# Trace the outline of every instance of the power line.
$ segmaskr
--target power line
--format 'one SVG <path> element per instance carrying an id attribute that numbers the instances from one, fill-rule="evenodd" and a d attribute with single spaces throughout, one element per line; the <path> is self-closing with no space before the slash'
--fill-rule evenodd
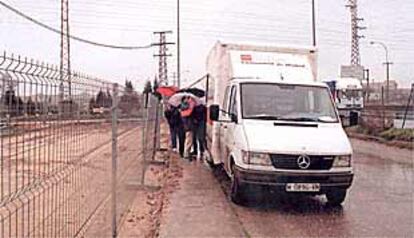
<path id="1" fill-rule="evenodd" d="M 88 16 L 96 16 L 93 14 L 102 13 L 106 13 L 111 16 L 111 18 L 119 16 L 136 16 L 135 13 L 128 14 L 123 11 L 119 12 L 113 11 L 116 9 L 110 9 L 110 11 L 96 11 L 92 12 L 88 11 L 83 6 L 105 6 L 113 7 L 117 6 L 117 7 L 125 5 L 128 9 L 142 9 L 142 5 L 140 2 L 139 6 L 136 2 L 129 2 L 129 5 L 124 3 L 128 1 L 123 1 L 123 5 L 117 4 L 119 3 L 114 4 L 106 2 L 99 2 L 99 5 L 94 2 L 93 3 L 89 2 L 85 2 L 77 3 L 77 7 L 81 6 L 81 8 L 76 8 L 76 12 L 84 11 Z M 244 16 L 248 15 L 252 16 L 256 19 L 261 19 L 274 16 L 275 15 L 265 15 L 267 16 L 260 15 L 260 16 L 254 13 L 243 11 L 239 11 L 235 12 L 226 12 L 226 18 L 229 15 L 236 14 L 234 19 L 245 19 L 240 16 L 244 15 Z M 186 16 L 187 16 L 194 11 L 192 9 L 201 11 L 205 11 L 207 8 L 199 6 L 195 7 L 190 7 L 184 4 L 183 8 L 184 10 L 188 8 L 192 11 L 186 11 Z M 318 20 L 322 21 L 329 21 L 329 23 L 336 23 L 340 24 L 344 26 L 348 26 L 349 22 L 340 21 L 336 21 L 331 19 L 325 19 L 321 18 Z M 167 3 L 157 3 L 157 9 L 160 9 L 160 7 L 164 7 L 163 9 L 167 10 L 171 10 L 174 6 L 174 4 L 170 4 L 164 5 Z M 305 11 L 300 11 L 296 10 L 295 16 L 302 16 Z M 154 4 L 146 5 L 147 6 L 154 7 Z M 370 28 L 376 28 L 376 26 L 370 26 Z M 407 22 L 406 19 L 403 19 L 405 24 Z M 26 6 L 35 6 L 30 4 Z M 290 14 L 292 11 L 290 8 L 289 10 Z M 195 15 L 200 16 L 200 13 Z M 45 9 L 51 9 L 50 7 Z M 398 23 L 397 25 L 394 27 L 398 27 Z M 394 20 L 398 18 L 397 16 Z M 171 19 L 166 19 L 169 21 Z M 270 20 L 273 22 L 275 20 Z"/>
<path id="2" fill-rule="evenodd" d="M 151 48 L 152 44 L 141 46 L 124 46 L 109 44 L 97 42 L 82 38 L 77 36 L 69 35 L 63 32 L 43 23 L 29 16 L 18 10 L 7 4 L 2 1 L 0 1 L 0 5 L 1 5 L 9 10 L 22 17 L 41 27 L 58 34 L 60 35 L 62 34 L 74 40 L 84 43 L 100 47 L 125 50 L 134 50 Z"/>
<path id="3" fill-rule="evenodd" d="M 78 12 L 86 12 L 88 17 L 98 17 L 96 16 L 108 17 L 108 14 L 112 15 L 111 16 L 111 18 L 116 18 L 121 17 L 120 19 L 136 20 L 138 19 L 133 19 L 129 17 L 124 17 L 127 16 L 136 16 L 135 14 L 131 15 L 127 14 L 124 12 L 120 12 L 118 13 L 113 11 L 107 12 L 108 11 L 100 12 L 96 12 L 90 13 L 92 12 L 85 10 L 87 9 L 79 9 L 75 11 Z M 196 18 L 189 18 L 187 13 L 186 17 L 187 16 L 184 20 L 185 21 L 189 19 L 192 20 L 190 19 L 196 20 Z M 166 20 L 162 22 L 169 22 L 172 20 L 168 19 L 163 19 Z M 345 25 L 349 25 L 349 23 L 341 22 L 337 22 L 340 23 L 341 23 Z M 235 15 L 236 19 L 241 19 L 240 16 Z M 268 19 L 270 23 L 271 22 L 275 22 L 275 20 L 272 20 Z M 329 20 L 330 24 L 331 23 L 336 21 Z M 251 14 L 247 12 L 243 13 L 245 14 Z M 202 20 L 204 19 L 198 18 L 198 20 Z M 263 20 L 263 17 L 260 19 Z M 301 23 L 304 23 L 302 20 Z M 102 5 L 104 4 L 100 4 L 98 5 Z M 151 21 L 153 21 L 152 18 Z M 255 23 L 254 27 L 256 25 Z M 85 4 L 87 3 L 86 1 Z M 92 4 L 95 5 L 97 4 Z M 247 23 L 242 23 L 245 24 Z"/>
<path id="4" fill-rule="evenodd" d="M 187 16 L 185 20 L 184 18 L 184 23 L 188 23 L 189 24 L 193 23 L 202 24 L 204 19 L 198 18 L 190 18 Z M 164 18 L 166 19 L 160 18 L 157 19 L 151 18 L 151 21 L 154 22 L 154 21 L 159 22 L 170 23 L 171 21 L 170 19 Z M 221 25 L 225 24 L 226 25 L 231 24 L 234 22 L 222 21 L 215 21 L 214 24 L 217 25 Z M 254 29 L 257 29 L 257 23 L 252 24 L 251 22 L 250 24 L 247 22 L 243 22 L 243 26 L 247 26 L 254 27 Z M 126 18 L 124 13 L 120 19 L 124 19 L 132 21 L 132 20 L 137 21 L 137 19 L 128 17 L 127 16 Z M 347 33 L 344 31 L 336 30 L 332 30 L 328 29 L 329 32 L 330 31 L 340 33 Z M 90 13 L 86 16 L 93 17 L 91 16 L 96 17 L 99 15 L 93 15 L 97 13 L 97 12 L 93 13 Z M 89 25 L 89 21 L 87 24 L 83 21 L 81 21 L 75 20 L 74 23 L 84 23 Z M 116 13 L 115 16 L 113 11 L 111 17 L 112 18 L 116 17 Z M 326 31 L 328 30 L 322 28 L 319 30 L 327 32 Z M 144 20 L 150 18 L 139 18 Z M 107 17 L 109 17 L 105 14 L 101 15 Z M 295 24 L 292 25 L 296 25 L 298 24 L 297 20 Z M 271 20 L 273 21 L 268 21 L 271 22 L 275 22 L 275 20 Z M 112 24 L 105 24 L 106 26 Z M 301 20 L 300 23 L 304 23 Z M 211 25 L 213 24 L 209 23 L 207 24 Z M 272 26 L 274 25 L 273 23 Z"/>
<path id="5" fill-rule="evenodd" d="M 339 33 L 346 34 L 346 32 L 337 29 L 333 29 L 321 27 L 319 31 L 324 34 L 318 34 L 324 42 L 327 38 L 331 41 L 336 41 L 336 39 L 331 39 L 331 34 Z M 75 19 L 74 23 L 80 23 L 80 28 L 85 28 L 89 29 L 91 28 L 96 29 L 96 27 L 104 29 L 111 29 L 118 30 L 118 28 L 114 27 L 108 27 L 111 26 L 122 26 L 115 24 L 105 25 L 105 27 L 101 27 L 97 24 L 81 21 L 76 21 Z M 391 44 L 397 44 L 399 45 L 403 44 L 402 41 L 407 44 L 409 43 L 403 40 L 397 40 L 399 41 L 397 42 L 394 41 L 395 39 L 392 40 L 373 36 L 369 38 L 374 38 L 380 40 L 386 41 Z M 141 28 L 135 28 L 129 27 L 125 28 L 119 28 L 119 30 L 127 31 L 151 32 L 154 30 L 148 29 L 144 30 Z M 284 32 L 288 32 L 292 34 L 297 34 L 294 36 L 296 37 L 298 32 L 299 33 L 304 31 L 299 31 L 299 28 L 294 28 L 297 30 L 293 31 L 290 26 L 290 29 L 284 29 L 283 33 Z M 204 33 L 209 33 L 214 32 L 207 29 L 203 30 L 197 29 L 190 29 L 193 31 L 197 32 L 197 34 Z M 266 26 L 260 27 L 255 26 L 255 30 L 259 29 L 267 32 L 272 30 L 272 28 Z M 210 25 L 219 26 L 228 24 L 228 21 L 220 21 Z M 239 28 L 246 30 L 253 30 L 252 25 L 250 24 L 245 24 L 246 26 Z M 223 35 L 228 35 L 230 32 L 214 31 L 218 36 Z M 235 34 L 237 32 L 231 32 L 231 35 L 235 36 L 237 35 L 244 38 L 246 37 L 246 34 L 239 33 Z M 197 20 L 193 19 L 185 22 L 189 23 L 187 24 L 196 23 L 198 24 L 202 22 Z M 407 47 L 399 48 L 399 49 L 403 50 L 407 49 L 411 50 L 412 49 Z M 53 31 L 60 34 L 60 32 L 55 29 Z M 0 1 L 0 4 L 5 4 Z M 338 39 L 338 43 L 340 43 L 339 38 Z M 149 44 L 148 48 L 152 46 Z M 343 40 L 342 36 L 340 40 Z M 191 30 L 188 29 L 184 31 Z"/>
<path id="6" fill-rule="evenodd" d="M 109 15 L 112 17 L 119 17 L 132 16 L 136 17 L 136 13 L 126 13 L 123 11 L 116 11 L 115 9 L 111 9 L 108 11 L 96 11 L 92 12 L 88 11 L 84 8 L 76 8 L 76 12 L 85 12 L 88 16 L 92 16 L 98 15 L 105 16 Z M 274 16 L 272 15 L 261 15 L 256 13 L 241 11 L 234 12 L 226 12 L 227 17 L 232 14 L 234 19 L 243 19 L 247 17 L 252 17 L 256 20 L 258 19 L 263 20 L 267 20 L 265 19 Z M 297 17 L 303 16 L 304 11 L 300 11 L 300 12 L 296 10 L 295 16 L 299 16 Z M 194 8 L 204 12 L 207 9 L 198 7 L 199 8 Z M 271 19 L 268 19 L 270 23 L 275 23 L 275 21 Z M 186 13 L 186 19 L 188 19 L 188 15 L 191 11 Z M 129 9 L 133 8 L 136 9 L 142 9 L 140 8 L 131 7 L 127 8 Z M 164 9 L 169 10 L 173 5 L 169 6 L 171 7 L 166 8 Z M 104 4 L 100 3 L 99 2 L 99 6 L 103 5 L 106 6 Z M 290 10 L 288 11 L 292 14 L 290 16 L 294 13 Z M 219 11 L 218 16 L 221 16 L 221 13 Z M 97 4 L 93 4 L 91 5 L 98 6 Z M 196 14 L 196 16 L 200 16 L 200 14 Z M 87 2 L 83 3 L 81 4 L 86 4 Z M 302 22 L 306 23 L 308 22 L 304 21 Z M 151 7 L 153 7 L 152 4 Z M 120 5 L 115 5 L 118 6 Z"/>
<path id="7" fill-rule="evenodd" d="M 258 27 L 256 30 L 264 30 L 253 34 L 257 37 L 252 38 L 249 34 L 233 31 L 223 31 L 206 29 L 202 29 L 191 27 L 187 27 L 183 29 L 183 33 L 188 34 L 206 37 L 217 37 L 230 36 L 259 41 L 271 37 L 272 40 L 278 39 L 282 40 L 293 39 L 299 40 L 304 42 L 308 39 L 305 36 L 299 37 L 302 31 L 290 29 L 282 29 L 285 34 L 272 37 L 268 34 L 273 29 L 269 28 L 262 28 Z M 334 33 L 346 34 L 346 32 L 327 28 L 320 28 L 318 36 L 320 37 L 321 42 L 325 45 L 340 47 L 345 46 L 345 38 L 348 39 L 348 35 L 338 35 Z M 103 25 L 86 22 L 79 22 L 74 20 L 73 22 L 81 23 L 75 27 L 77 28 L 100 30 L 119 30 L 131 32 L 149 33 L 154 31 L 149 28 L 133 27 L 114 27 L 117 26 L 123 26 L 118 24 L 101 26 Z M 400 51 L 414 51 L 408 45 L 409 42 L 398 38 L 394 41 L 387 38 L 382 38 L 373 36 L 368 38 L 385 41 L 392 46 L 393 51 L 399 50 Z M 15 22 L 8 21 L 10 22 L 1 22 L 3 23 L 24 24 L 24 22 L 13 21 Z M 252 28 L 248 27 L 237 28 L 242 29 L 246 31 L 253 30 Z M 362 41 L 361 44 L 367 44 L 366 42 Z"/>

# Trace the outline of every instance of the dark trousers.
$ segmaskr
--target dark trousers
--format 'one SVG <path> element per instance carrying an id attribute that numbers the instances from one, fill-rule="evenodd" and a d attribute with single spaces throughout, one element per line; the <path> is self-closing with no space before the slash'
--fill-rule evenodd
<path id="1" fill-rule="evenodd" d="M 178 132 L 178 128 L 176 126 L 172 126 L 170 125 L 170 131 L 171 143 L 171 147 L 174 148 L 172 149 L 177 148 L 177 142 Z"/>
<path id="2" fill-rule="evenodd" d="M 178 133 L 179 149 L 179 153 L 181 157 L 184 157 L 185 141 L 185 131 L 183 126 L 182 126 L 178 128 Z"/>
<path id="3" fill-rule="evenodd" d="M 170 134 L 171 138 L 172 148 L 177 148 L 177 138 L 178 140 L 178 144 L 180 157 L 184 155 L 185 141 L 185 133 L 184 128 L 181 124 L 180 126 L 170 126 Z"/>
<path id="4" fill-rule="evenodd" d="M 194 124 L 192 129 L 193 135 L 193 152 L 194 154 L 198 154 L 198 149 L 200 149 L 200 153 L 203 154 L 205 150 L 205 128 L 206 124 L 203 122 L 201 122 L 197 124 Z"/>

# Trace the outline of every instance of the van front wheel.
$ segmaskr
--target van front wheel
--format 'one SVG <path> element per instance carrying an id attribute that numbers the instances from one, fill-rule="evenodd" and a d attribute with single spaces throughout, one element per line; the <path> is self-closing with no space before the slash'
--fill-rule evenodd
<path id="1" fill-rule="evenodd" d="M 337 206 L 341 205 L 345 199 L 347 190 L 345 189 L 334 189 L 336 190 L 331 190 L 326 193 L 327 201 L 328 199 L 328 204 L 332 205 Z"/>
<path id="2" fill-rule="evenodd" d="M 234 202 L 235 204 L 242 205 L 245 201 L 245 189 L 246 185 L 239 181 L 239 178 L 233 173 L 231 180 L 231 186 L 230 197 L 233 203 Z"/>

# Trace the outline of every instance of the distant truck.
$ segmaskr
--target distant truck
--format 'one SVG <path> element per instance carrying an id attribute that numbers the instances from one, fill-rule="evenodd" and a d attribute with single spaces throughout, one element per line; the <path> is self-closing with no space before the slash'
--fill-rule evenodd
<path id="1" fill-rule="evenodd" d="M 240 205 L 249 194 L 248 186 L 270 186 L 284 192 L 299 194 L 326 194 L 329 203 L 338 205 L 342 203 L 353 180 L 352 157 L 352 148 L 340 122 L 338 113 L 330 96 L 328 85 L 316 80 L 317 74 L 316 49 L 242 44 L 230 44 L 218 42 L 211 51 L 207 59 L 207 70 L 214 85 L 209 90 L 213 91 L 213 103 L 209 108 L 210 120 L 214 121 L 208 132 L 211 142 L 212 157 L 210 163 L 222 164 L 231 181 L 231 200 Z"/>
<path id="2" fill-rule="evenodd" d="M 359 79 L 355 78 L 347 77 L 343 77 L 341 78 L 337 78 L 333 80 L 327 80 L 323 81 L 329 86 L 332 95 L 334 99 L 339 112 L 341 118 L 345 124 L 349 123 L 350 115 L 351 113 L 355 113 L 359 114 L 364 107 L 364 101 L 362 84 Z"/>

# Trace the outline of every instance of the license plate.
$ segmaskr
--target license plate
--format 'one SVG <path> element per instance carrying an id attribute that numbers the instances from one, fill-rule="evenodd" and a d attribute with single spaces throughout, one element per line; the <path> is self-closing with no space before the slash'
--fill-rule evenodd
<path id="1" fill-rule="evenodd" d="M 286 186 L 286 191 L 291 192 L 316 192 L 320 191 L 320 184 L 318 183 L 288 183 Z"/>

